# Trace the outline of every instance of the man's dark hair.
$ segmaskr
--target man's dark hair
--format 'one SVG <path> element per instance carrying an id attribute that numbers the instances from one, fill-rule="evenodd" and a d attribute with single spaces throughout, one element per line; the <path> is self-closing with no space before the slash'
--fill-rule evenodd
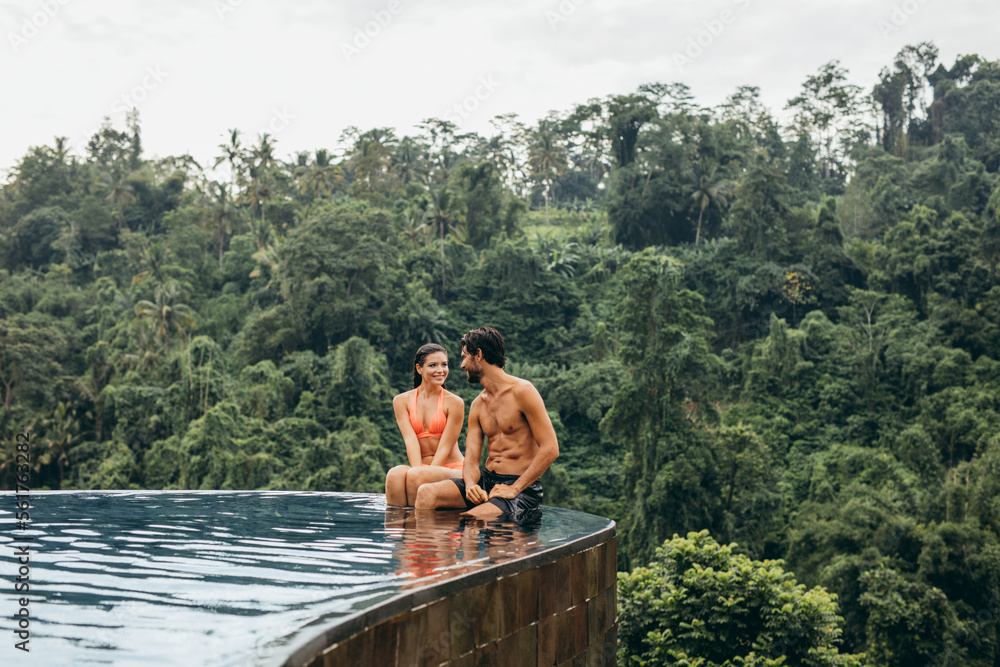
<path id="1" fill-rule="evenodd" d="M 475 356 L 477 352 L 481 350 L 485 361 L 500 368 L 504 367 L 506 362 L 505 351 L 505 342 L 503 337 L 495 328 L 486 326 L 471 330 L 461 338 L 460 344 L 470 356 Z"/>

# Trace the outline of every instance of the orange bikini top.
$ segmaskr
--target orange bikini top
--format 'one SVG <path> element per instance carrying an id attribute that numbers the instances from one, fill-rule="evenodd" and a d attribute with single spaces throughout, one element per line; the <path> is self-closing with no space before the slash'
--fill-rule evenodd
<path id="1" fill-rule="evenodd" d="M 444 389 L 440 391 L 436 410 L 426 430 L 416 412 L 416 400 L 419 389 L 414 391 L 413 398 L 410 404 L 409 413 L 409 421 L 415 432 L 418 440 L 430 437 L 442 437 L 447 422 L 447 417 L 443 409 Z"/>

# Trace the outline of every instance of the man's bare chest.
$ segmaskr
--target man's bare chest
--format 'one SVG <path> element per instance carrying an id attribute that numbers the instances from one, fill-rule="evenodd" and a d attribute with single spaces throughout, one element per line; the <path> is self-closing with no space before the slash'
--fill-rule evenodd
<path id="1" fill-rule="evenodd" d="M 512 435 L 527 427 L 527 423 L 522 412 L 509 401 L 497 400 L 484 400 L 482 413 L 480 421 L 483 432 L 486 436 Z"/>

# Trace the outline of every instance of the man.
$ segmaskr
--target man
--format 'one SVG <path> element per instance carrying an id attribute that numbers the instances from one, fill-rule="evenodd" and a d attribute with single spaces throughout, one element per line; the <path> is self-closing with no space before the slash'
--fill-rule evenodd
<path id="1" fill-rule="evenodd" d="M 414 507 L 418 509 L 465 508 L 468 515 L 486 520 L 507 513 L 514 514 L 537 508 L 541 503 L 543 493 L 539 478 L 558 456 L 558 444 L 555 432 L 541 397 L 533 385 L 526 380 L 509 375 L 503 369 L 505 362 L 505 342 L 500 333 L 492 327 L 483 327 L 468 332 L 461 340 L 461 368 L 466 372 L 469 383 L 481 383 L 483 390 L 470 407 L 464 464 L 462 477 L 419 486 Z M 484 434 L 488 439 L 486 466 L 481 471 L 479 465 Z"/>

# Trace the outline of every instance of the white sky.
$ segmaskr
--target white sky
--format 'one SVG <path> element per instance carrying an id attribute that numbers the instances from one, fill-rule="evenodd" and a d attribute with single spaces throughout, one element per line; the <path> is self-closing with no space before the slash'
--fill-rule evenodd
<path id="1" fill-rule="evenodd" d="M 1000 4 L 992 0 L 595 0 L 357 0 L 346 4 L 313 0 L 170 0 L 0 0 L 0 170 L 10 169 L 31 145 L 51 144 L 55 135 L 68 136 L 72 146 L 82 146 L 107 114 L 122 129 L 126 107 L 134 103 L 141 112 L 145 157 L 191 154 L 208 168 L 229 128 L 238 127 L 251 137 L 266 129 L 277 139 L 278 155 L 288 157 L 298 150 L 335 147 L 344 127 L 395 127 L 401 137 L 427 117 L 448 117 L 466 129 L 491 134 L 490 118 L 511 111 L 530 123 L 552 110 L 565 111 L 591 98 L 633 92 L 640 83 L 680 81 L 690 86 L 699 104 L 717 105 L 740 84 L 760 86 L 765 103 L 777 114 L 805 80 L 827 61 L 839 59 L 853 82 L 868 90 L 901 47 L 932 40 L 949 67 L 960 54 L 975 53 L 992 60 L 1000 59 Z M 705 46 L 688 63 L 676 62 L 698 35 Z M 355 51 L 345 50 L 367 26 L 372 36 Z"/>

